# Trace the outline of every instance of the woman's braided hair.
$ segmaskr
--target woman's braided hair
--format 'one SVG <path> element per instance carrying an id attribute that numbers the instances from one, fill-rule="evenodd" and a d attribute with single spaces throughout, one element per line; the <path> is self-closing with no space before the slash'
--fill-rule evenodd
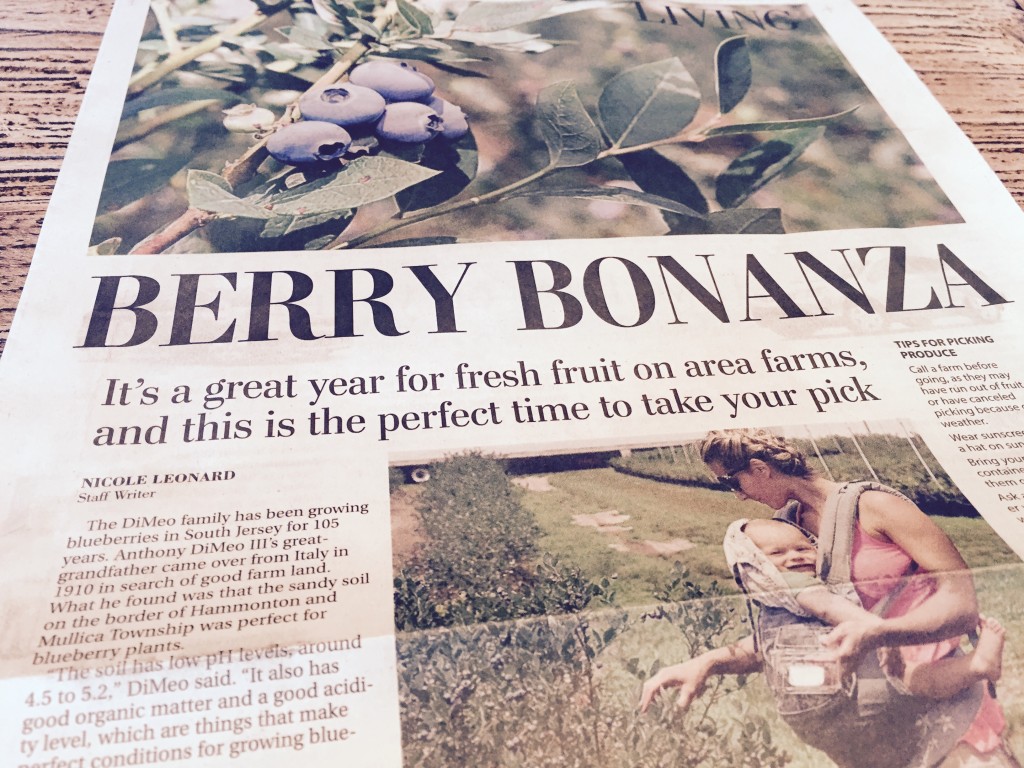
<path id="1" fill-rule="evenodd" d="M 759 459 L 786 475 L 805 478 L 814 475 L 814 469 L 808 465 L 805 454 L 784 438 L 770 431 L 762 429 L 750 430 L 719 430 L 708 433 L 700 445 L 702 459 L 705 463 L 718 462 L 730 473 L 737 472 L 745 468 L 752 459 Z"/>

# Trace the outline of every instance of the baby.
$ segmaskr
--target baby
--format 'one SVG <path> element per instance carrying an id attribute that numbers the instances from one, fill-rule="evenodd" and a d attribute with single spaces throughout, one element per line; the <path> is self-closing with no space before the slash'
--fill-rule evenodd
<path id="1" fill-rule="evenodd" d="M 879 617 L 830 590 L 816 575 L 817 550 L 813 542 L 796 526 L 780 520 L 757 519 L 746 522 L 741 529 L 750 540 L 768 559 L 791 590 L 797 603 L 804 611 L 833 626 L 845 621 L 880 621 Z M 899 649 L 885 649 L 879 652 L 883 665 L 890 676 L 899 679 L 911 694 L 937 699 L 946 699 L 980 680 L 997 681 L 1001 674 L 1002 653 L 1005 640 L 1005 629 L 994 619 L 982 617 L 979 628 L 980 634 L 973 651 L 965 655 L 949 656 L 926 663 L 905 663 Z"/>

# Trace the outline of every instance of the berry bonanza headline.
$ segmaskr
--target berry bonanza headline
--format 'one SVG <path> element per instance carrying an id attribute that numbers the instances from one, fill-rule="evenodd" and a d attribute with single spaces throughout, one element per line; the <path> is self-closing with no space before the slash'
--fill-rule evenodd
<path id="1" fill-rule="evenodd" d="M 797 250 L 767 260 L 750 253 L 734 258 L 701 253 L 682 260 L 667 254 L 638 259 L 610 256 L 596 258 L 580 268 L 553 259 L 519 259 L 485 264 L 476 261 L 409 265 L 390 271 L 376 267 L 326 269 L 312 274 L 296 270 L 178 273 L 163 279 L 139 274 L 96 276 L 95 298 L 80 348 L 132 347 L 149 343 L 170 346 L 293 339 L 312 341 L 373 335 L 393 337 L 414 333 L 442 334 L 471 332 L 464 307 L 472 304 L 476 284 L 509 285 L 517 301 L 518 330 L 551 330 L 571 328 L 590 315 L 609 325 L 628 329 L 654 321 L 674 325 L 711 320 L 724 323 L 846 315 L 948 310 L 1012 303 L 948 246 L 939 242 L 932 253 L 909 260 L 906 246 L 890 245 L 838 248 L 821 256 Z M 482 312 L 476 307 L 472 318 L 493 325 L 494 311 Z"/>

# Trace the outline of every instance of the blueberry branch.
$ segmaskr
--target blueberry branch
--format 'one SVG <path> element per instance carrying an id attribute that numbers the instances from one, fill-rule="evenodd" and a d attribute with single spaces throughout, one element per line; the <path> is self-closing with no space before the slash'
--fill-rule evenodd
<path id="1" fill-rule="evenodd" d="M 166 43 L 171 54 L 177 54 L 183 49 L 175 31 L 170 17 L 169 8 L 169 0 L 154 0 L 151 5 L 151 9 L 156 19 L 163 38 Z"/>
<path id="2" fill-rule="evenodd" d="M 236 187 L 252 178 L 260 164 L 267 158 L 266 144 L 270 134 L 263 137 L 240 158 L 225 167 L 224 177 L 232 187 Z M 353 67 L 371 48 L 368 44 L 361 41 L 354 45 L 325 73 L 306 90 L 313 91 L 336 82 L 346 75 Z M 297 120 L 299 116 L 296 99 L 287 109 L 284 116 L 278 123 L 278 127 Z"/>
<path id="3" fill-rule="evenodd" d="M 409 225 L 494 201 L 548 175 L 552 170 L 557 170 L 557 166 L 549 165 L 515 182 L 482 195 L 444 203 L 401 218 L 388 221 L 362 234 L 350 239 L 345 239 L 344 233 L 326 246 L 325 250 L 354 248 L 379 236 Z"/>
<path id="4" fill-rule="evenodd" d="M 159 254 L 192 232 L 204 226 L 215 217 L 215 214 L 197 209 L 190 206 L 185 212 L 161 230 L 147 237 L 130 250 L 129 254 L 138 255 L 148 255 Z"/>
<path id="5" fill-rule="evenodd" d="M 162 253 L 175 243 L 211 221 L 216 215 L 190 206 L 179 217 L 135 245 L 129 252 L 135 255 L 150 255 Z M 239 159 L 225 165 L 223 177 L 233 189 L 252 178 L 267 156 L 266 144 L 269 134 L 256 141 Z M 346 75 L 360 58 L 371 49 L 368 43 L 359 40 L 343 56 L 307 90 L 313 90 L 332 84 Z M 297 101 L 291 104 L 282 118 L 278 123 L 278 127 L 294 121 L 298 118 Z"/>
<path id="6" fill-rule="evenodd" d="M 499 201 L 504 197 L 563 168 L 553 163 L 515 182 L 485 194 L 443 203 L 400 218 L 389 220 L 355 237 L 346 238 L 345 232 L 326 246 L 326 250 L 354 248 L 403 227 L 480 205 Z M 706 131 L 720 120 L 721 115 L 717 115 L 692 132 L 629 147 L 611 146 L 599 152 L 592 162 L 612 157 L 616 157 L 672 144 L 699 143 L 706 139 Z"/>

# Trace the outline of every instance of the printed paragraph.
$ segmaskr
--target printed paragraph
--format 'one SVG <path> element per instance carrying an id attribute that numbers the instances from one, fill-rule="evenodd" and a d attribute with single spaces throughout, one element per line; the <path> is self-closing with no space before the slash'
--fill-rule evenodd
<path id="1" fill-rule="evenodd" d="M 47 667 L 85 662 L 111 663 L 165 653 L 187 652 L 189 636 L 230 635 L 280 625 L 321 621 L 345 602 L 345 593 L 370 585 L 370 572 L 345 566 L 362 520 L 371 514 L 369 504 L 346 502 L 321 507 L 124 516 L 117 519 L 92 518 L 84 522 L 84 531 L 68 535 L 50 606 L 50 612 L 32 664 Z"/>
<path id="2" fill-rule="evenodd" d="M 1012 490 L 1024 486 L 1024 425 L 1021 418 L 1024 383 L 996 361 L 992 346 L 996 343 L 992 336 L 970 336 L 922 339 L 895 342 L 903 350 L 930 350 L 943 353 L 941 359 L 909 366 L 909 370 L 937 420 L 967 464 L 987 488 L 994 489 L 1007 512 L 1015 515 L 1024 523 L 1024 495 Z"/>
<path id="3" fill-rule="evenodd" d="M 19 766 L 60 766 L 64 768 L 108 768 L 189 761 L 206 764 L 219 758 L 245 764 L 255 753 L 287 751 L 299 752 L 316 746 L 356 743 L 360 710 L 372 715 L 364 701 L 377 683 L 366 675 L 364 638 L 358 634 L 334 641 L 248 649 L 239 646 L 204 655 L 171 654 L 162 658 L 129 658 L 93 667 L 63 667 L 44 679 L 36 679 L 22 695 L 24 707 L 19 724 Z"/>

